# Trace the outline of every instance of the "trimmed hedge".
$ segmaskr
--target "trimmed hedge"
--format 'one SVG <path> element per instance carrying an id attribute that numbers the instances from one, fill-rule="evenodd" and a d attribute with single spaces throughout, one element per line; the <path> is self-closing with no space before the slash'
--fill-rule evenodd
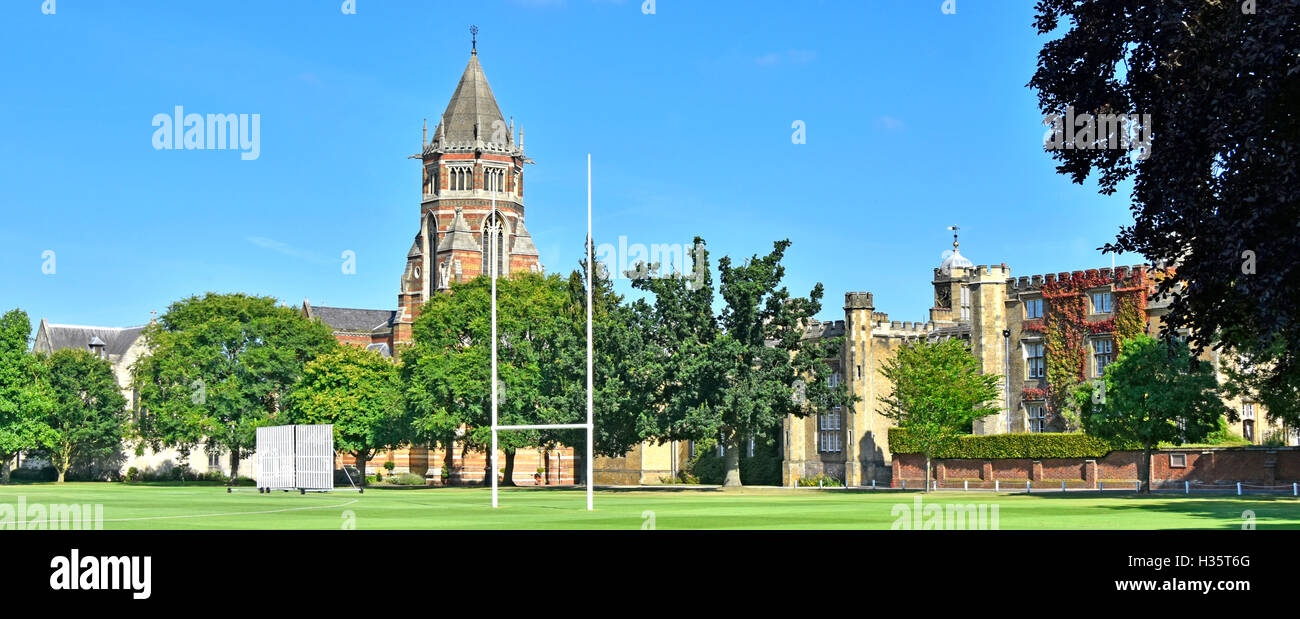
<path id="1" fill-rule="evenodd" d="M 1081 433 L 1024 433 L 1022 434 L 970 435 L 960 436 L 955 444 L 935 456 L 944 459 L 988 459 L 1011 458 L 1040 459 L 1047 458 L 1102 458 L 1117 447 L 1104 440 Z M 893 454 L 911 454 L 920 453 L 920 449 L 911 442 L 908 430 L 892 426 L 888 433 L 889 448 Z"/>

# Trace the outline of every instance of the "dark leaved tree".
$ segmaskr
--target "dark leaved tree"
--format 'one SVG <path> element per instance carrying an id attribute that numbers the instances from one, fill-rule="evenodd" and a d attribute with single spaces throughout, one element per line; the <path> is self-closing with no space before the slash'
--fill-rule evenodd
<path id="1" fill-rule="evenodd" d="M 1172 293 L 1172 306 L 1164 327 L 1172 333 L 1189 328 L 1196 347 L 1225 346 L 1246 357 L 1248 388 L 1268 403 L 1272 414 L 1300 424 L 1300 328 L 1300 186 L 1300 0 L 1239 1 L 1171 0 L 1038 0 L 1035 28 L 1052 39 L 1043 46 L 1030 86 L 1037 91 L 1042 113 L 1061 115 L 1072 106 L 1077 118 L 1074 139 L 1059 140 L 1051 155 L 1059 162 L 1058 170 L 1080 184 L 1095 171 L 1102 194 L 1110 194 L 1131 179 L 1133 224 L 1122 228 L 1106 251 L 1139 252 L 1158 265 L 1176 266 L 1176 275 L 1159 283 L 1161 293 Z M 1127 128 L 1152 138 L 1144 154 L 1108 146 L 1114 130 L 1085 131 L 1089 119 L 1081 114 L 1134 114 L 1136 122 Z"/>

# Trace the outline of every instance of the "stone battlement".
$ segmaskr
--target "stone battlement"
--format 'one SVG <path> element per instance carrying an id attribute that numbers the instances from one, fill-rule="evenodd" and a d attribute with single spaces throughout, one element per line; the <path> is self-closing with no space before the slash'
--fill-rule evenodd
<path id="1" fill-rule="evenodd" d="M 969 273 L 977 276 L 981 279 L 986 279 L 990 277 L 998 277 L 1005 278 L 1010 274 L 1010 269 L 1005 263 L 998 265 L 978 265 L 969 270 Z"/>
<path id="2" fill-rule="evenodd" d="M 931 321 L 923 322 L 918 321 L 914 322 L 910 321 L 883 321 L 878 321 L 873 324 L 873 334 L 895 336 L 917 336 L 924 335 L 932 331 L 936 328 L 936 323 Z"/>
<path id="3" fill-rule="evenodd" d="M 1111 278 L 1123 280 L 1129 278 L 1135 273 L 1144 272 L 1150 269 L 1148 265 L 1139 264 L 1130 266 L 1117 266 L 1113 268 L 1104 268 L 1080 270 L 1068 272 L 1051 273 L 1005 279 L 1009 292 L 1028 292 L 1040 289 L 1044 283 L 1079 281 L 1084 281 L 1097 278 Z"/>
<path id="4" fill-rule="evenodd" d="M 873 293 L 869 292 L 849 292 L 845 294 L 845 302 L 844 309 L 848 310 L 855 309 L 874 309 Z"/>
<path id="5" fill-rule="evenodd" d="M 844 335 L 845 331 L 845 320 L 824 321 L 812 320 L 804 327 L 804 338 L 809 339 L 838 337 Z"/>

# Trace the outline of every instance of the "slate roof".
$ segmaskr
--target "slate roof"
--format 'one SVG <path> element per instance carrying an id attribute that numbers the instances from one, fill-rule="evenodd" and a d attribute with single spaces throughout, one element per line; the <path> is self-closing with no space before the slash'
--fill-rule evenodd
<path id="1" fill-rule="evenodd" d="M 372 332 L 390 329 L 396 317 L 396 311 L 392 310 L 359 309 L 351 308 L 341 308 L 322 306 L 311 306 L 310 311 L 310 316 L 319 319 L 324 323 L 337 331 Z"/>
<path id="2" fill-rule="evenodd" d="M 444 237 L 438 248 L 440 252 L 448 250 L 460 250 L 481 252 L 482 250 L 479 244 L 474 238 L 473 233 L 464 216 L 462 207 L 456 207 L 453 221 L 448 232 Z"/>
<path id="3" fill-rule="evenodd" d="M 377 351 L 385 358 L 392 358 L 392 353 L 391 349 L 387 343 L 373 343 L 366 346 L 365 349 L 371 351 Z"/>
<path id="4" fill-rule="evenodd" d="M 488 143 L 494 132 L 494 127 L 504 127 L 504 119 L 475 52 L 471 57 L 456 89 L 442 116 L 442 126 L 438 131 L 438 137 L 452 144 L 474 143 L 478 138 Z M 498 121 L 503 124 L 495 125 Z"/>
<path id="5" fill-rule="evenodd" d="M 517 223 L 517 228 L 511 254 L 512 255 L 540 256 L 528 232 L 525 227 L 522 218 Z"/>
<path id="6" fill-rule="evenodd" d="M 107 354 L 112 355 L 123 355 L 140 336 L 145 325 L 124 328 L 78 325 L 55 324 L 46 322 L 44 326 L 48 347 L 40 352 L 51 352 L 66 349 L 90 350 L 91 343 L 98 339 L 105 345 Z"/>

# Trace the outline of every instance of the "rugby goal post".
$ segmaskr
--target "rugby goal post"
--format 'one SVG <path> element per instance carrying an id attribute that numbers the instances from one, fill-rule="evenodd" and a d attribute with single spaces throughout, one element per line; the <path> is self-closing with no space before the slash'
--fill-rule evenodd
<path id="1" fill-rule="evenodd" d="M 268 493 L 274 490 L 292 491 L 297 490 L 302 494 L 309 492 L 326 492 L 334 490 L 334 471 L 335 453 L 333 445 L 333 424 L 299 424 L 256 428 L 256 451 L 258 459 L 256 486 L 259 493 Z M 363 491 L 352 482 L 352 488 L 341 489 Z"/>
<path id="2" fill-rule="evenodd" d="M 587 511 L 594 511 L 593 496 L 594 481 L 593 476 L 594 434 L 593 411 L 593 335 L 592 309 L 594 264 L 593 255 L 591 180 L 591 157 L 588 153 L 587 162 L 587 243 L 586 338 L 587 342 L 586 379 L 587 408 L 586 423 L 498 425 L 498 391 L 499 383 L 497 375 L 497 299 L 496 288 L 497 272 L 496 247 L 499 224 L 494 224 L 488 235 L 493 248 L 490 261 L 491 281 L 491 419 L 492 443 L 490 456 L 491 494 L 491 504 L 493 508 L 499 507 L 498 472 L 498 432 L 507 430 L 586 429 L 585 483 Z M 495 214 L 495 198 L 491 207 Z"/>

